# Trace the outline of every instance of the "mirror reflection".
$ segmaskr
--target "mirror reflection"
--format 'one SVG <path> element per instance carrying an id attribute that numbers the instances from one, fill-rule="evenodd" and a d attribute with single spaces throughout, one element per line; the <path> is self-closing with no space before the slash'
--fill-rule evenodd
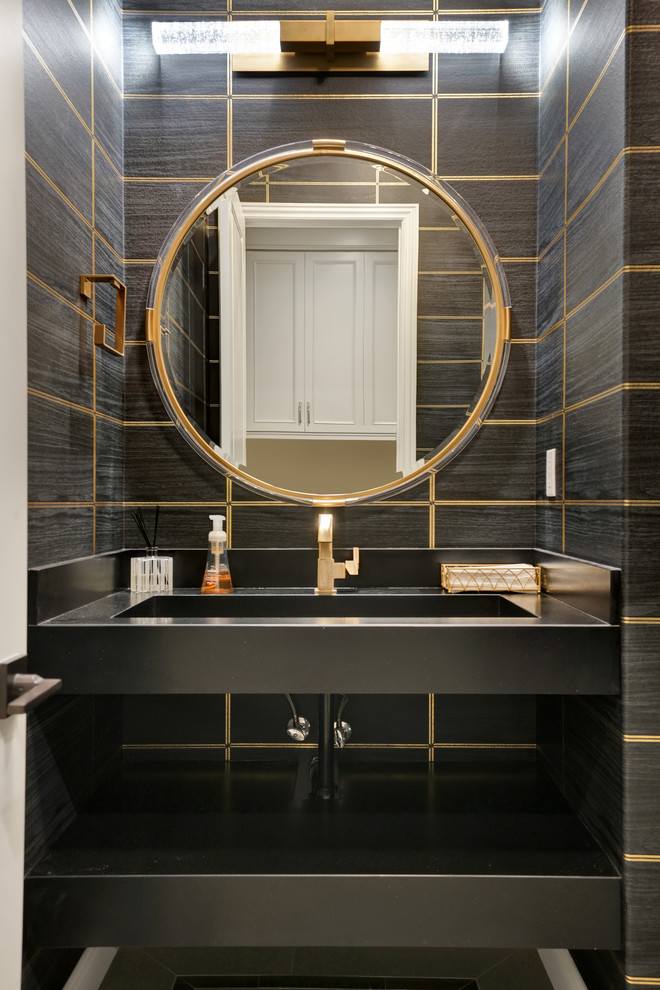
<path id="1" fill-rule="evenodd" d="M 164 292 L 161 319 L 165 362 L 177 400 L 196 428 L 228 463 L 274 487 L 319 494 L 364 491 L 395 482 L 422 465 L 463 426 L 486 381 L 497 340 L 497 311 L 490 277 L 475 241 L 446 203 L 420 183 L 394 169 L 362 160 L 321 157 L 290 161 L 251 175 L 216 199 L 189 230 L 172 264 Z"/>

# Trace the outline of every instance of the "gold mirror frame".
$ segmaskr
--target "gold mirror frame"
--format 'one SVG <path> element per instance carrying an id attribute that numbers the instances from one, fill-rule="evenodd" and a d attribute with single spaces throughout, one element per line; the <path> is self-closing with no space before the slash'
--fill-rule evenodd
<path id="1" fill-rule="evenodd" d="M 166 409 L 174 424 L 187 441 L 204 459 L 221 473 L 260 495 L 294 503 L 322 507 L 335 507 L 369 502 L 406 491 L 432 475 L 456 456 L 476 434 L 490 410 L 502 383 L 508 359 L 510 335 L 510 307 L 508 289 L 501 263 L 488 234 L 476 215 L 457 193 L 422 166 L 404 157 L 382 149 L 354 142 L 326 139 L 280 146 L 243 161 L 214 180 L 197 194 L 190 207 L 176 222 L 161 249 L 150 282 L 146 313 L 146 334 L 148 355 L 154 380 Z M 457 216 L 473 239 L 482 257 L 490 278 L 495 298 L 496 318 L 496 344 L 489 372 L 478 398 L 462 426 L 421 466 L 403 478 L 370 490 L 323 495 L 294 491 L 278 487 L 253 477 L 224 459 L 191 421 L 181 407 L 168 376 L 164 357 L 161 322 L 165 286 L 178 251 L 191 227 L 220 195 L 256 173 L 290 161 L 327 156 L 356 159 L 393 169 L 420 184 L 442 200 Z"/>

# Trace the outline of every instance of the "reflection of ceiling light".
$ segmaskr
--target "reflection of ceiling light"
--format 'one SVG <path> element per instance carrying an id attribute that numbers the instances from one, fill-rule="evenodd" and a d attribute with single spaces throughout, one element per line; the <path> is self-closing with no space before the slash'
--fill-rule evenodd
<path id="1" fill-rule="evenodd" d="M 233 61 L 235 71 L 424 71 L 428 66 L 428 53 L 502 53 L 508 42 L 508 21 L 445 20 L 441 21 L 380 21 L 336 20 L 333 12 L 327 12 L 325 20 L 199 21 L 152 22 L 153 46 L 159 55 L 226 53 L 240 56 Z"/>

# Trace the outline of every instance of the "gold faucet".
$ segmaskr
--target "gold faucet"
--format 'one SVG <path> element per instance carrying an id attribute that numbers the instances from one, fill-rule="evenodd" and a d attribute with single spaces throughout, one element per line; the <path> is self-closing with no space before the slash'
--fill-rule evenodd
<path id="1" fill-rule="evenodd" d="M 357 576 L 359 569 L 359 548 L 353 547 L 353 558 L 345 562 L 335 562 L 333 558 L 333 517 L 331 513 L 323 513 L 319 515 L 318 530 L 318 541 L 319 547 L 318 570 L 316 593 L 326 595 L 335 594 L 337 590 L 334 586 L 335 579 L 343 579 L 348 574 Z"/>

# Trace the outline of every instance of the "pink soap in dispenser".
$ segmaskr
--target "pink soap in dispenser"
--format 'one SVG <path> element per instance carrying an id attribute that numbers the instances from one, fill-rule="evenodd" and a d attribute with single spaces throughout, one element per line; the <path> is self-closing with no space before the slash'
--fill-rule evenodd
<path id="1" fill-rule="evenodd" d="M 209 546 L 205 571 L 201 588 L 201 594 L 209 595 L 228 594 L 234 591 L 229 567 L 228 556 L 226 544 L 227 536 L 223 529 L 224 515 L 209 515 L 214 525 L 208 535 Z"/>

